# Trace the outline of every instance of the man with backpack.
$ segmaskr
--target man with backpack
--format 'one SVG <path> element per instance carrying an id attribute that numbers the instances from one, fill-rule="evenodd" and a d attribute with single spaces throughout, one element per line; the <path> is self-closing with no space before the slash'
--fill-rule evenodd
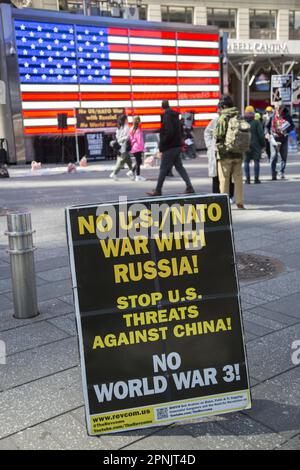
<path id="1" fill-rule="evenodd" d="M 160 196 L 161 194 L 163 184 L 166 177 L 172 168 L 174 166 L 186 184 L 185 194 L 195 193 L 189 177 L 183 166 L 181 158 L 181 152 L 182 138 L 181 125 L 178 112 L 171 109 L 167 100 L 163 100 L 162 103 L 162 107 L 164 111 L 160 133 L 160 144 L 159 149 L 162 154 L 161 159 L 160 171 L 156 187 L 152 192 L 147 192 L 147 195 L 152 196 Z"/>
<path id="2" fill-rule="evenodd" d="M 233 104 L 231 97 L 227 95 L 223 95 L 220 100 L 219 105 L 219 118 L 217 123 L 215 132 L 217 153 L 218 168 L 218 172 L 220 183 L 220 192 L 229 194 L 229 187 L 231 175 L 233 179 L 235 187 L 235 199 L 238 209 L 245 209 L 243 197 L 243 172 L 242 168 L 243 154 L 250 148 L 250 125 L 244 119 L 239 116 L 239 111 Z"/>

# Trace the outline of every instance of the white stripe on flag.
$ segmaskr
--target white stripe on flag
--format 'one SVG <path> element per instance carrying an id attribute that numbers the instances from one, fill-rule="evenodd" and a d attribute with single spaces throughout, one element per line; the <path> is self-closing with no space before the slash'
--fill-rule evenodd
<path id="1" fill-rule="evenodd" d="M 128 37 L 126 36 L 113 36 L 109 35 L 107 38 L 107 42 L 113 44 L 128 44 Z"/>
<path id="2" fill-rule="evenodd" d="M 137 54 L 133 53 L 129 55 L 132 61 L 142 61 L 147 62 L 151 61 L 160 62 L 176 62 L 176 55 L 158 54 Z M 115 59 L 114 58 L 110 56 L 116 55 L 110 53 L 109 56 L 113 61 Z"/>
<path id="3" fill-rule="evenodd" d="M 219 101 L 218 99 L 202 99 L 196 100 L 190 99 L 192 100 L 179 100 L 179 106 L 185 107 L 186 106 L 191 106 L 189 107 L 196 106 L 210 106 L 217 105 Z"/>
<path id="4" fill-rule="evenodd" d="M 113 76 L 130 76 L 130 70 L 128 69 L 110 69 L 110 75 Z"/>
<path id="5" fill-rule="evenodd" d="M 58 119 L 56 118 L 49 118 L 47 119 L 24 119 L 23 122 L 25 127 L 46 126 L 57 126 L 58 124 Z M 68 118 L 67 121 L 67 125 L 72 125 L 76 124 L 76 118 Z"/>
<path id="6" fill-rule="evenodd" d="M 50 84 L 46 85 L 42 84 L 36 84 L 32 83 L 34 84 L 21 84 L 21 91 L 24 92 L 53 92 L 51 91 L 58 92 L 78 92 L 79 88 L 79 87 L 80 86 L 71 84 L 72 85 L 56 84 Z"/>
<path id="7" fill-rule="evenodd" d="M 179 92 L 187 91 L 192 92 L 198 92 L 215 91 L 219 91 L 219 85 L 180 85 L 178 86 Z"/>
<path id="8" fill-rule="evenodd" d="M 198 113 L 200 114 L 195 114 L 194 117 L 195 120 L 211 120 L 217 117 L 217 113 Z"/>
<path id="9" fill-rule="evenodd" d="M 207 48 L 218 49 L 219 45 L 218 41 L 193 41 L 178 40 L 177 42 L 177 46 L 179 47 L 196 48 Z"/>
<path id="10" fill-rule="evenodd" d="M 131 70 L 131 74 L 132 76 L 145 77 L 175 77 L 178 75 L 177 74 L 176 70 L 155 70 L 137 69 L 133 69 Z M 113 69 L 110 70 L 113 71 Z"/>
<path id="11" fill-rule="evenodd" d="M 177 92 L 177 85 L 132 85 L 132 91 L 135 92 L 146 92 L 150 93 L 155 92 Z"/>
<path id="12" fill-rule="evenodd" d="M 161 116 L 159 115 L 139 115 L 141 122 L 161 122 Z M 133 117 L 130 116 L 128 119 L 129 122 L 131 122 L 133 121 Z"/>
<path id="13" fill-rule="evenodd" d="M 99 84 L 95 85 L 80 85 L 80 91 L 83 92 L 92 92 L 90 91 L 99 92 L 130 92 L 131 90 L 131 86 L 129 85 L 104 85 Z"/>
<path id="14" fill-rule="evenodd" d="M 181 77 L 199 77 L 197 78 L 204 77 L 210 78 L 215 77 L 219 77 L 219 71 L 208 71 L 198 70 L 200 71 L 194 70 L 179 70 L 178 72 L 178 76 Z"/>
<path id="15" fill-rule="evenodd" d="M 130 37 L 129 42 L 130 44 L 135 45 L 140 45 L 159 46 L 168 46 L 175 47 L 176 45 L 176 41 L 174 40 L 166 39 L 162 39 L 134 37 Z"/>
<path id="16" fill-rule="evenodd" d="M 219 61 L 219 57 L 217 56 L 194 56 L 178 55 L 178 62 L 182 62 L 187 63 L 185 62 L 198 63 L 218 63 Z"/>
<path id="17" fill-rule="evenodd" d="M 24 102 L 23 100 L 22 104 L 22 108 L 25 110 L 37 110 L 58 109 L 70 109 L 79 108 L 80 106 L 80 102 L 78 101 L 60 101 L 46 102 L 40 101 L 34 102 L 36 101 L 32 101 Z"/>

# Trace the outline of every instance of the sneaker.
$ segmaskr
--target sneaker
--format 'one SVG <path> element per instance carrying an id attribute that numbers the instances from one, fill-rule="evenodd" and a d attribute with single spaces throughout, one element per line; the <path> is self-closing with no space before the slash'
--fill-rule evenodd
<path id="1" fill-rule="evenodd" d="M 285 179 L 285 175 L 282 173 L 280 177 L 281 179 Z"/>
<path id="2" fill-rule="evenodd" d="M 230 198 L 230 204 L 232 205 L 234 203 L 234 199 L 232 198 Z"/>
<path id="3" fill-rule="evenodd" d="M 134 180 L 135 178 L 135 176 L 133 172 L 131 171 L 133 170 L 129 170 L 126 174 L 130 179 Z"/>
<path id="4" fill-rule="evenodd" d="M 118 179 L 117 175 L 113 172 L 109 175 L 109 178 L 114 179 L 116 182 Z"/>
<path id="5" fill-rule="evenodd" d="M 147 179 L 139 175 L 136 175 L 135 177 L 135 181 L 144 181 Z"/>

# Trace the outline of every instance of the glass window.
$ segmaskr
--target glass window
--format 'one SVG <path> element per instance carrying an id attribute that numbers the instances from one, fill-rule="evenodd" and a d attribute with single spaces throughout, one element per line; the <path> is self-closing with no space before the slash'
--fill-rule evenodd
<path id="1" fill-rule="evenodd" d="M 250 10 L 250 39 L 276 39 L 276 10 Z"/>
<path id="2" fill-rule="evenodd" d="M 216 26 L 222 31 L 228 33 L 229 38 L 236 38 L 236 10 L 232 9 L 208 8 L 207 11 L 207 24 L 210 25 Z"/>
<path id="3" fill-rule="evenodd" d="M 187 7 L 167 6 L 162 6 L 161 9 L 162 17 L 162 21 L 167 22 L 173 22 L 188 23 L 192 24 L 193 22 L 193 8 L 191 7 Z"/>
<path id="4" fill-rule="evenodd" d="M 289 39 L 294 40 L 292 39 L 298 40 L 296 39 L 300 39 L 300 11 L 290 11 L 289 14 Z"/>
<path id="5" fill-rule="evenodd" d="M 142 20 L 147 20 L 147 5 L 144 4 L 130 3 L 127 5 L 132 6 L 137 6 L 138 4 L 139 15 L 139 19 Z"/>

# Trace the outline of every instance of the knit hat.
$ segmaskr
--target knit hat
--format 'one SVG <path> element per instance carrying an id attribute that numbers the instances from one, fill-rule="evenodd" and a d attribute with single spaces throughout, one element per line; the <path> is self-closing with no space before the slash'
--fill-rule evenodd
<path id="1" fill-rule="evenodd" d="M 246 113 L 254 113 L 255 111 L 254 107 L 250 105 L 248 105 L 247 107 L 246 105 L 245 112 Z"/>

